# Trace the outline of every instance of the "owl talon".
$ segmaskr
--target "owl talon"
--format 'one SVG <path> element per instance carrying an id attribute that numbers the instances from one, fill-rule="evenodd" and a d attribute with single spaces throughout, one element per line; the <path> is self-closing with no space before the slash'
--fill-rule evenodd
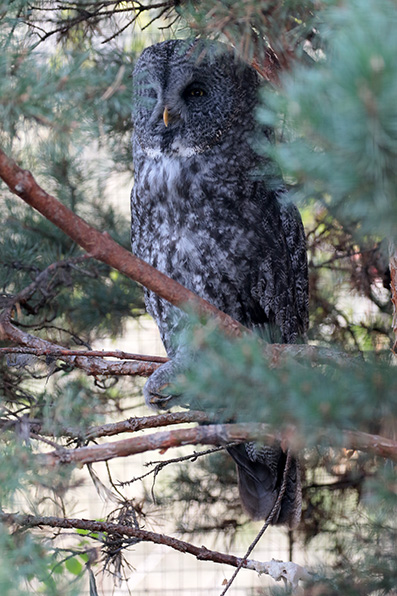
<path id="1" fill-rule="evenodd" d="M 150 396 L 149 400 L 150 404 L 155 406 L 158 407 L 165 403 L 169 401 L 173 398 L 173 395 L 163 393 L 162 391 L 168 387 L 169 387 L 169 384 L 166 384 L 159 388 L 159 392 L 157 393 L 151 393 Z"/>
<path id="2" fill-rule="evenodd" d="M 175 400 L 178 396 L 173 389 L 172 383 L 170 381 L 173 376 L 173 362 L 170 361 L 158 368 L 148 380 L 143 390 L 146 403 L 148 406 L 157 409 L 169 409 L 173 404 Z"/>

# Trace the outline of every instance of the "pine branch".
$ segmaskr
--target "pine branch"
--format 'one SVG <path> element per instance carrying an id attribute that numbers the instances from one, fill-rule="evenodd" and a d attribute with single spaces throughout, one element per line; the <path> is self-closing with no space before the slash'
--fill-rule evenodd
<path id="1" fill-rule="evenodd" d="M 62 449 L 43 454 L 39 456 L 45 465 L 70 464 L 84 465 L 100 461 L 107 461 L 111 459 L 159 449 L 163 452 L 173 447 L 202 444 L 207 445 L 224 446 L 230 443 L 260 440 L 263 443 L 272 443 L 280 439 L 284 449 L 299 446 L 300 450 L 304 445 L 303 437 L 297 437 L 292 428 L 283 433 L 276 435 L 270 431 L 270 426 L 263 423 L 236 423 L 234 424 L 214 424 L 159 432 L 98 445 L 92 445 L 75 449 Z M 322 439 L 330 445 L 363 451 L 397 462 L 397 441 L 383 437 L 362 432 L 342 430 L 340 441 L 336 441 L 332 433 L 322 432 Z M 151 420 L 151 424 L 155 425 L 155 420 Z M 118 428 L 121 433 L 126 430 Z M 189 421 L 193 421 L 194 414 Z"/>
<path id="2" fill-rule="evenodd" d="M 167 300 L 173 305 L 183 309 L 194 310 L 202 316 L 211 316 L 215 317 L 221 329 L 231 336 L 237 336 L 247 330 L 240 324 L 229 316 L 219 310 L 208 302 L 157 270 L 122 247 L 110 237 L 107 232 L 102 233 L 91 226 L 39 186 L 30 172 L 22 169 L 0 149 L 0 176 L 12 192 L 21 198 L 59 228 L 81 247 L 92 257 L 107 264 Z"/>
<path id="3" fill-rule="evenodd" d="M 36 516 L 7 513 L 0 513 L 0 520 L 7 525 L 16 525 L 24 528 L 41 527 L 47 527 L 69 529 L 79 529 L 91 532 L 120 537 L 135 538 L 141 541 L 164 545 L 183 553 L 191 554 L 201 561 L 210 561 L 235 567 L 241 564 L 242 559 L 233 555 L 210 550 L 203 546 L 199 547 L 171 536 L 156 533 L 125 525 L 91 520 Z M 279 561 L 262 562 L 253 560 L 245 560 L 242 565 L 244 568 L 253 570 L 260 574 L 267 574 L 277 581 L 283 579 L 289 582 L 293 588 L 297 588 L 299 580 L 308 580 L 313 579 L 313 575 L 300 565 L 290 562 L 286 563 Z"/>

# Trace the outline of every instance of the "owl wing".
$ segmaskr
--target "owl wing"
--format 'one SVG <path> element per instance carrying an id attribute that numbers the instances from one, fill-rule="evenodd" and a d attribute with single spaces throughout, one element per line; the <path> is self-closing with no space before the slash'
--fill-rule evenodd
<path id="1" fill-rule="evenodd" d="M 305 234 L 299 211 L 290 201 L 284 188 L 269 192 L 262 186 L 262 207 L 263 255 L 251 292 L 262 309 L 262 315 L 250 317 L 255 326 L 261 326 L 261 316 L 265 315 L 266 321 L 264 327 L 269 329 L 268 339 L 273 342 L 280 341 L 290 343 L 304 339 L 308 326 L 308 271 Z M 254 443 L 250 442 L 227 448 L 229 453 L 237 464 L 239 492 L 243 506 L 252 519 L 263 519 L 268 517 L 276 502 L 284 476 L 286 457 L 279 444 L 259 447 Z M 301 511 L 301 482 L 299 461 L 293 457 L 286 478 L 286 491 L 272 523 L 286 524 L 292 529 L 299 523 Z"/>
<path id="2" fill-rule="evenodd" d="M 252 318 L 252 326 L 263 328 L 266 340 L 275 343 L 294 343 L 305 338 L 308 325 L 308 274 L 305 235 L 299 212 L 289 199 L 286 191 L 282 187 L 274 191 L 267 191 L 264 185 L 260 185 L 262 210 L 261 214 L 262 256 L 259 261 L 253 279 L 251 293 L 256 305 L 256 314 Z"/>
<path id="3" fill-rule="evenodd" d="M 288 193 L 284 190 L 276 194 L 280 208 L 280 218 L 282 229 L 285 239 L 289 257 L 293 279 L 295 308 L 297 320 L 298 337 L 304 339 L 309 326 L 309 293 L 308 268 L 305 232 L 300 214 L 297 208 L 288 197 Z"/>

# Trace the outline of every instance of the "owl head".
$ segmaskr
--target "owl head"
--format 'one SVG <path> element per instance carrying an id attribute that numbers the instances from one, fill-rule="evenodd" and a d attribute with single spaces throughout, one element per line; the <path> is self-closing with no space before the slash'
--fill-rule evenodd
<path id="1" fill-rule="evenodd" d="M 169 154 L 187 157 L 208 151 L 216 145 L 224 143 L 236 130 L 249 132 L 255 127 L 253 109 L 257 101 L 259 78 L 255 70 L 240 59 L 230 47 L 218 42 L 206 42 L 202 40 L 172 40 L 153 45 L 144 50 L 136 64 L 133 75 L 133 110 L 134 134 L 142 149 L 149 156 Z"/>

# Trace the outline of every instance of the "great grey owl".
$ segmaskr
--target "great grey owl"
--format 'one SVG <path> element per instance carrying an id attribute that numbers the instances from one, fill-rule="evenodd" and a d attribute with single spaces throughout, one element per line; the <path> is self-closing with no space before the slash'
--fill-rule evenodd
<path id="1" fill-rule="evenodd" d="M 259 155 L 252 146 L 258 127 L 255 117 L 260 81 L 256 71 L 236 56 L 233 50 L 218 42 L 172 40 L 156 44 L 144 50 L 135 67 L 133 77 L 133 156 L 135 179 L 131 200 L 133 253 L 193 291 L 246 326 L 264 332 L 270 341 L 291 343 L 304 335 L 308 322 L 308 289 L 305 238 L 299 212 L 287 199 L 285 188 L 270 159 Z M 237 464 L 240 495 L 244 508 L 253 519 L 265 519 L 269 514 L 279 493 L 286 457 L 280 446 L 259 447 L 252 442 L 227 449 Z M 146 292 L 146 307 L 156 321 L 170 361 L 156 370 L 147 382 L 144 391 L 147 404 L 163 408 L 169 405 L 171 396 L 166 392 L 172 376 L 186 357 L 184 346 L 172 341 L 187 319 L 183 313 L 151 292 Z M 299 519 L 301 498 L 299 464 L 294 459 L 289 472 L 286 492 L 275 522 L 294 526 Z M 268 144 L 272 138 L 271 131 L 266 129 L 264 139 Z"/>

